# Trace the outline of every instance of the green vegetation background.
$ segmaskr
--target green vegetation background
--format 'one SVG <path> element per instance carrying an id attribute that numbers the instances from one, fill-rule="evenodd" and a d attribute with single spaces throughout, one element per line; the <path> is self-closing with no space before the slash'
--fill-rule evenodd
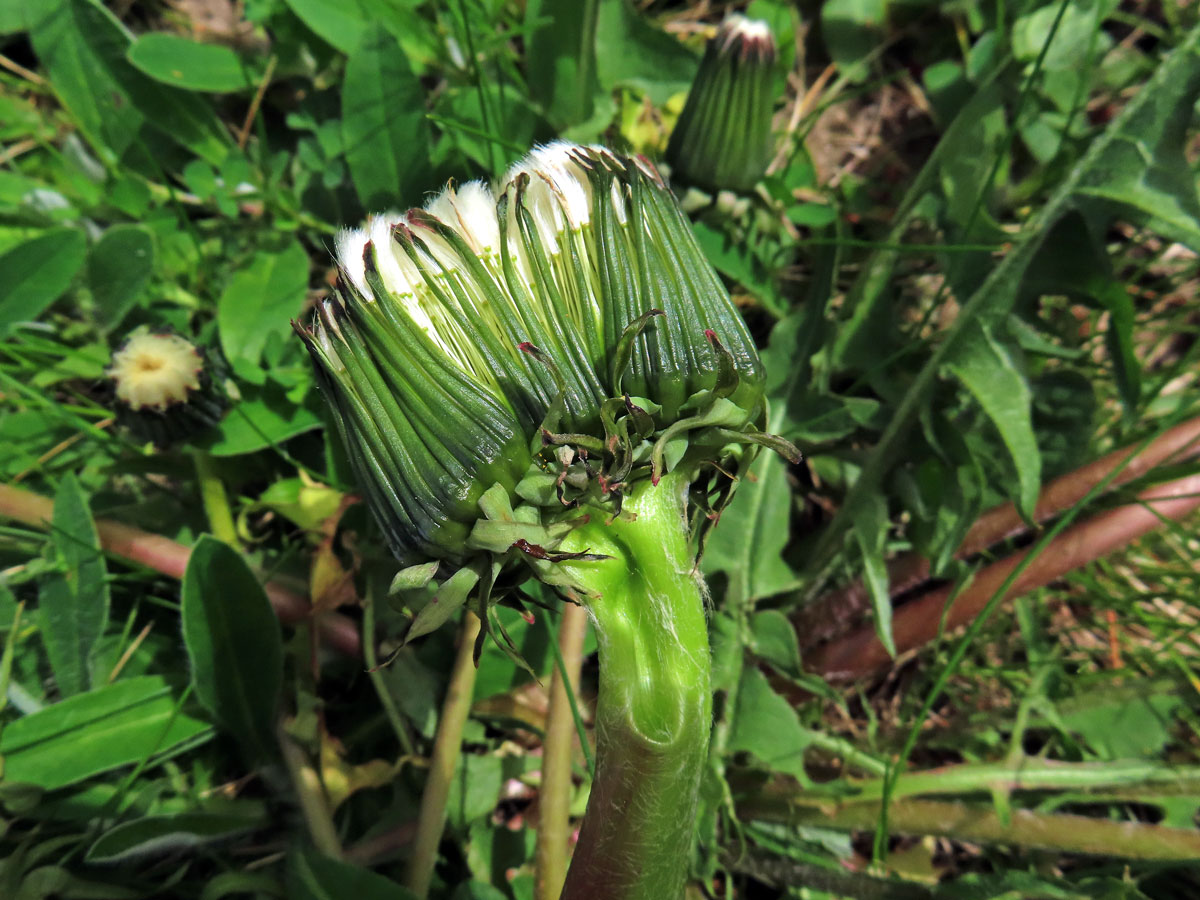
<path id="1" fill-rule="evenodd" d="M 392 566 L 338 459 L 303 350 L 288 325 L 332 284 L 332 235 L 372 210 L 416 205 L 448 178 L 496 177 L 535 141 L 563 137 L 659 155 L 721 4 L 599 2 L 593 45 L 572 0 L 181 0 L 177 2 L 8 1 L 0 18 L 0 483 L 53 498 L 53 515 L 0 522 L 0 898 L 405 897 L 398 884 L 454 649 L 452 628 L 425 637 L 373 675 L 297 622 L 280 629 L 261 586 L 268 580 L 358 621 L 386 647 L 406 621 L 383 595 Z M 878 640 L 893 647 L 886 558 L 914 549 L 948 582 L 965 582 L 976 564 L 954 553 L 980 511 L 1007 500 L 1031 516 L 1042 485 L 1114 448 L 1149 440 L 1198 414 L 1196 104 L 1200 89 L 1197 11 L 1189 2 L 836 0 L 824 4 L 753 0 L 745 11 L 771 22 L 781 46 L 779 157 L 753 197 L 692 199 L 697 237 L 744 307 L 771 374 L 771 428 L 805 450 L 799 467 L 764 454 L 705 551 L 717 661 L 718 733 L 693 864 L 696 897 L 1200 897 L 1196 521 L 1186 519 L 974 620 L 965 638 L 947 634 L 886 672 L 846 688 L 804 668 L 810 639 L 793 624 L 829 589 L 861 577 Z M 544 689 L 492 646 L 481 661 L 433 894 L 456 899 L 530 898 Z M 140 326 L 172 329 L 202 345 L 238 397 L 221 424 L 183 446 L 159 453 L 114 425 L 104 367 L 125 334 Z M 102 554 L 93 516 L 196 547 L 185 573 L 169 550 Z M 550 673 L 556 615 L 504 620 L 534 671 Z M 1147 485 L 1196 471 L 1184 460 L 1115 494 L 1072 507 L 1086 516 Z M 575 811 L 582 812 L 588 770 L 580 756 Z M 586 711 L 595 669 L 586 665 L 581 700 Z"/>

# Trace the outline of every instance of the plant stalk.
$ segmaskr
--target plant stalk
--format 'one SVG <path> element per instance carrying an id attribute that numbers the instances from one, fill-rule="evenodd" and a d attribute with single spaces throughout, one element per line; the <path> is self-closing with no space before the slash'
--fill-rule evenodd
<path id="1" fill-rule="evenodd" d="M 105 552 L 177 579 L 182 579 L 191 553 L 191 548 L 163 536 L 108 519 L 97 518 L 95 524 L 102 548 Z M 327 645 L 348 655 L 359 656 L 362 651 L 357 625 L 350 619 L 333 611 L 315 616 L 308 598 L 277 580 L 269 580 L 264 587 L 273 608 L 283 624 L 292 624 L 312 618 Z M 9 518 L 35 528 L 47 529 L 53 513 L 53 502 L 50 498 L 7 484 L 0 484 L 0 518 Z"/>
<path id="2" fill-rule="evenodd" d="M 559 628 L 558 643 L 563 667 L 555 667 L 551 680 L 546 732 L 543 749 L 539 823 L 537 830 L 535 896 L 538 900 L 558 900 L 565 880 L 570 828 L 569 814 L 572 789 L 572 768 L 576 731 L 570 696 L 577 696 L 587 616 L 583 608 L 572 604 L 564 604 Z"/>
<path id="3" fill-rule="evenodd" d="M 694 832 L 699 786 L 711 731 L 711 663 L 702 589 L 685 524 L 687 482 L 668 474 L 656 487 L 646 480 L 633 486 L 624 503 L 622 515 L 609 522 L 599 513 L 567 538 L 563 551 L 602 554 L 608 559 L 562 563 L 572 579 L 594 593 L 585 602 L 596 632 L 600 658 L 600 687 L 595 719 L 597 747 L 596 770 L 588 805 L 562 895 L 564 900 L 674 900 L 682 895 Z"/>
<path id="4" fill-rule="evenodd" d="M 455 664 L 443 703 L 425 788 L 421 800 L 415 840 L 407 876 L 407 887 L 420 900 L 427 896 L 438 856 L 438 849 L 445 827 L 449 792 L 460 755 L 463 729 L 469 714 L 476 673 L 473 657 L 474 644 L 481 626 L 479 618 L 469 610 L 464 612 Z"/>
<path id="5" fill-rule="evenodd" d="M 238 537 L 232 511 L 224 484 L 216 470 L 213 458 L 205 451 L 194 451 L 193 458 L 202 502 L 213 536 L 232 547 L 238 548 Z"/>
<path id="6" fill-rule="evenodd" d="M 1113 509 L 1066 529 L 1021 572 L 1002 599 L 1007 600 L 1047 584 L 1069 572 L 1106 555 L 1171 520 L 1178 519 L 1200 507 L 1200 475 L 1193 475 L 1152 487 L 1139 495 L 1136 503 Z M 964 626 L 978 617 L 995 594 L 1032 551 L 1026 549 L 982 568 L 968 585 L 956 593 L 954 584 L 938 588 L 898 608 L 892 622 L 897 654 L 925 645 L 943 632 Z M 848 680 L 873 674 L 893 662 L 871 627 L 867 626 L 842 637 L 805 657 L 806 668 L 830 679 Z"/>
<path id="7" fill-rule="evenodd" d="M 1134 444 L 1113 451 L 1050 482 L 1041 492 L 1035 509 L 1034 520 L 1038 523 L 1046 522 L 1080 502 L 1098 484 L 1118 469 L 1108 485 L 1112 488 L 1134 481 L 1160 465 L 1182 462 L 1200 452 L 1200 417 L 1195 417 L 1171 428 L 1148 443 Z M 869 590 L 861 578 L 847 585 L 824 594 L 812 603 L 801 607 L 792 617 L 803 651 L 848 632 L 852 624 L 864 617 L 870 608 Z M 989 509 L 976 520 L 953 555 L 957 559 L 967 559 L 999 542 L 1016 536 L 1028 530 L 1028 526 L 1013 503 L 1008 502 Z M 894 596 L 911 591 L 931 575 L 930 562 L 918 554 L 909 552 L 887 563 L 889 591 Z"/>
<path id="8" fill-rule="evenodd" d="M 314 846 L 324 854 L 339 860 L 342 856 L 342 849 L 333 820 L 329 800 L 318 773 L 285 730 L 281 726 L 278 730 L 278 741 L 282 757 L 296 793 L 298 803 Z"/>
<path id="9" fill-rule="evenodd" d="M 954 801 L 908 799 L 891 802 L 888 811 L 889 828 L 892 833 L 941 836 L 984 844 L 999 844 L 1128 859 L 1155 860 L 1182 860 L 1200 857 L 1200 835 L 1194 830 L 1127 821 L 1115 821 L 1070 814 L 1042 813 L 1024 809 L 1013 810 L 1009 822 L 1002 821 L 993 805 Z M 843 831 L 868 831 L 876 826 L 881 812 L 879 802 L 825 808 L 795 807 L 784 793 L 753 798 L 738 804 L 740 817 L 785 823 L 794 827 L 806 825 Z"/>
<path id="10" fill-rule="evenodd" d="M 998 762 L 955 764 L 904 774 L 891 793 L 892 801 L 919 796 L 1026 791 L 1054 791 L 1097 792 L 1135 786 L 1151 796 L 1156 785 L 1187 792 L 1196 791 L 1200 783 L 1200 767 L 1171 765 L 1138 759 L 1097 762 L 1066 762 L 1022 755 Z M 855 783 L 853 792 L 838 800 L 843 805 L 878 802 L 885 793 L 886 781 L 880 778 Z M 822 808 L 829 803 L 829 796 L 814 796 L 809 802 L 798 796 L 792 802 Z"/>

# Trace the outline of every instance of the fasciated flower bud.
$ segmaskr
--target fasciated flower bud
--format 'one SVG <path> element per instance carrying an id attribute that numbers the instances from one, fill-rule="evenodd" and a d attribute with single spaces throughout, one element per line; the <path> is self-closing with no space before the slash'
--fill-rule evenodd
<path id="1" fill-rule="evenodd" d="M 624 484 L 683 466 L 689 471 L 726 457 L 732 447 L 755 442 L 763 408 L 762 366 L 744 323 L 699 247 L 673 196 L 653 166 L 600 149 L 557 143 L 537 148 L 511 170 L 496 191 L 479 182 L 449 186 L 422 209 L 378 215 L 337 239 L 340 289 L 320 306 L 312 327 L 297 327 L 316 363 L 319 379 L 361 485 L 399 558 L 414 564 L 433 557 L 464 565 L 479 554 L 525 554 L 545 562 L 578 503 L 618 503 Z"/>
<path id="2" fill-rule="evenodd" d="M 669 140 L 666 157 L 672 167 L 672 176 L 709 191 L 729 190 L 746 193 L 763 177 L 773 152 L 771 123 L 773 108 L 776 43 L 767 23 L 736 14 L 727 17 L 707 46 L 684 107 Z"/>
<path id="3" fill-rule="evenodd" d="M 184 338 L 172 333 L 153 332 L 143 327 L 132 332 L 114 355 L 106 373 L 112 380 L 118 420 L 142 440 L 147 440 L 162 448 L 183 440 L 218 422 L 226 406 L 226 397 L 214 379 L 204 356 L 198 348 Z"/>
<path id="4" fill-rule="evenodd" d="M 316 363 L 317 379 L 334 413 L 334 421 L 361 487 L 395 554 L 404 562 L 433 557 L 461 561 L 482 493 L 495 482 L 513 489 L 530 464 L 528 441 L 512 411 L 489 386 L 479 384 L 453 363 L 454 353 L 421 316 L 417 306 L 406 310 L 400 296 L 386 292 L 378 270 L 373 269 L 362 291 L 347 285 L 347 293 L 322 303 L 312 330 L 297 327 Z M 339 245 L 345 250 L 357 236 L 344 236 Z"/>

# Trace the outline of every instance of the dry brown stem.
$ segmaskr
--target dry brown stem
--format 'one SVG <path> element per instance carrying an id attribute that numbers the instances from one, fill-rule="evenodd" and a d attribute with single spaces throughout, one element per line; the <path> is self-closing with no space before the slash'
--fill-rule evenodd
<path id="1" fill-rule="evenodd" d="M 1043 489 L 1035 510 L 1035 520 L 1040 523 L 1056 517 L 1082 500 L 1095 485 L 1128 460 L 1111 482 L 1112 487 L 1128 483 L 1164 463 L 1181 461 L 1200 452 L 1200 416 L 1173 427 L 1139 450 L 1137 446 L 1121 448 L 1054 480 Z M 802 648 L 809 648 L 841 635 L 871 607 L 868 591 L 861 579 L 846 586 L 827 593 L 797 612 L 793 620 Z M 974 523 L 955 554 L 955 558 L 966 559 L 1001 541 L 1022 534 L 1029 527 L 1011 502 L 989 509 Z M 911 590 L 930 576 L 930 562 L 917 554 L 905 554 L 888 563 L 890 593 L 893 597 Z"/>
<path id="2" fill-rule="evenodd" d="M 1135 503 L 1116 508 L 1068 528 L 1030 562 L 1002 598 L 1002 602 L 1046 584 L 1125 545 L 1167 521 L 1177 519 L 1200 507 L 1200 475 L 1193 475 L 1155 486 L 1140 494 Z M 1027 549 L 985 567 L 955 597 L 953 585 L 942 586 L 898 608 L 893 619 L 893 633 L 897 654 L 922 646 L 937 637 L 944 627 L 947 632 L 964 625 L 979 615 L 994 595 L 1032 551 Z M 818 649 L 806 658 L 806 667 L 831 679 L 847 680 L 870 675 L 893 662 L 871 626 L 865 626 Z"/>

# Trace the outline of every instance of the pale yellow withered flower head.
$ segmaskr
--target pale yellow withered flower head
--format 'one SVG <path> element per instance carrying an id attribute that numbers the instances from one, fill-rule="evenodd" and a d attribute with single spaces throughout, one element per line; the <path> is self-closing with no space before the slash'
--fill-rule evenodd
<path id="1" fill-rule="evenodd" d="M 183 338 L 173 334 L 157 334 L 146 331 L 134 332 L 114 355 L 107 373 L 114 381 L 116 396 L 133 410 L 151 409 L 162 411 L 173 405 L 187 403 L 190 393 L 199 390 L 203 359 L 195 347 Z"/>

